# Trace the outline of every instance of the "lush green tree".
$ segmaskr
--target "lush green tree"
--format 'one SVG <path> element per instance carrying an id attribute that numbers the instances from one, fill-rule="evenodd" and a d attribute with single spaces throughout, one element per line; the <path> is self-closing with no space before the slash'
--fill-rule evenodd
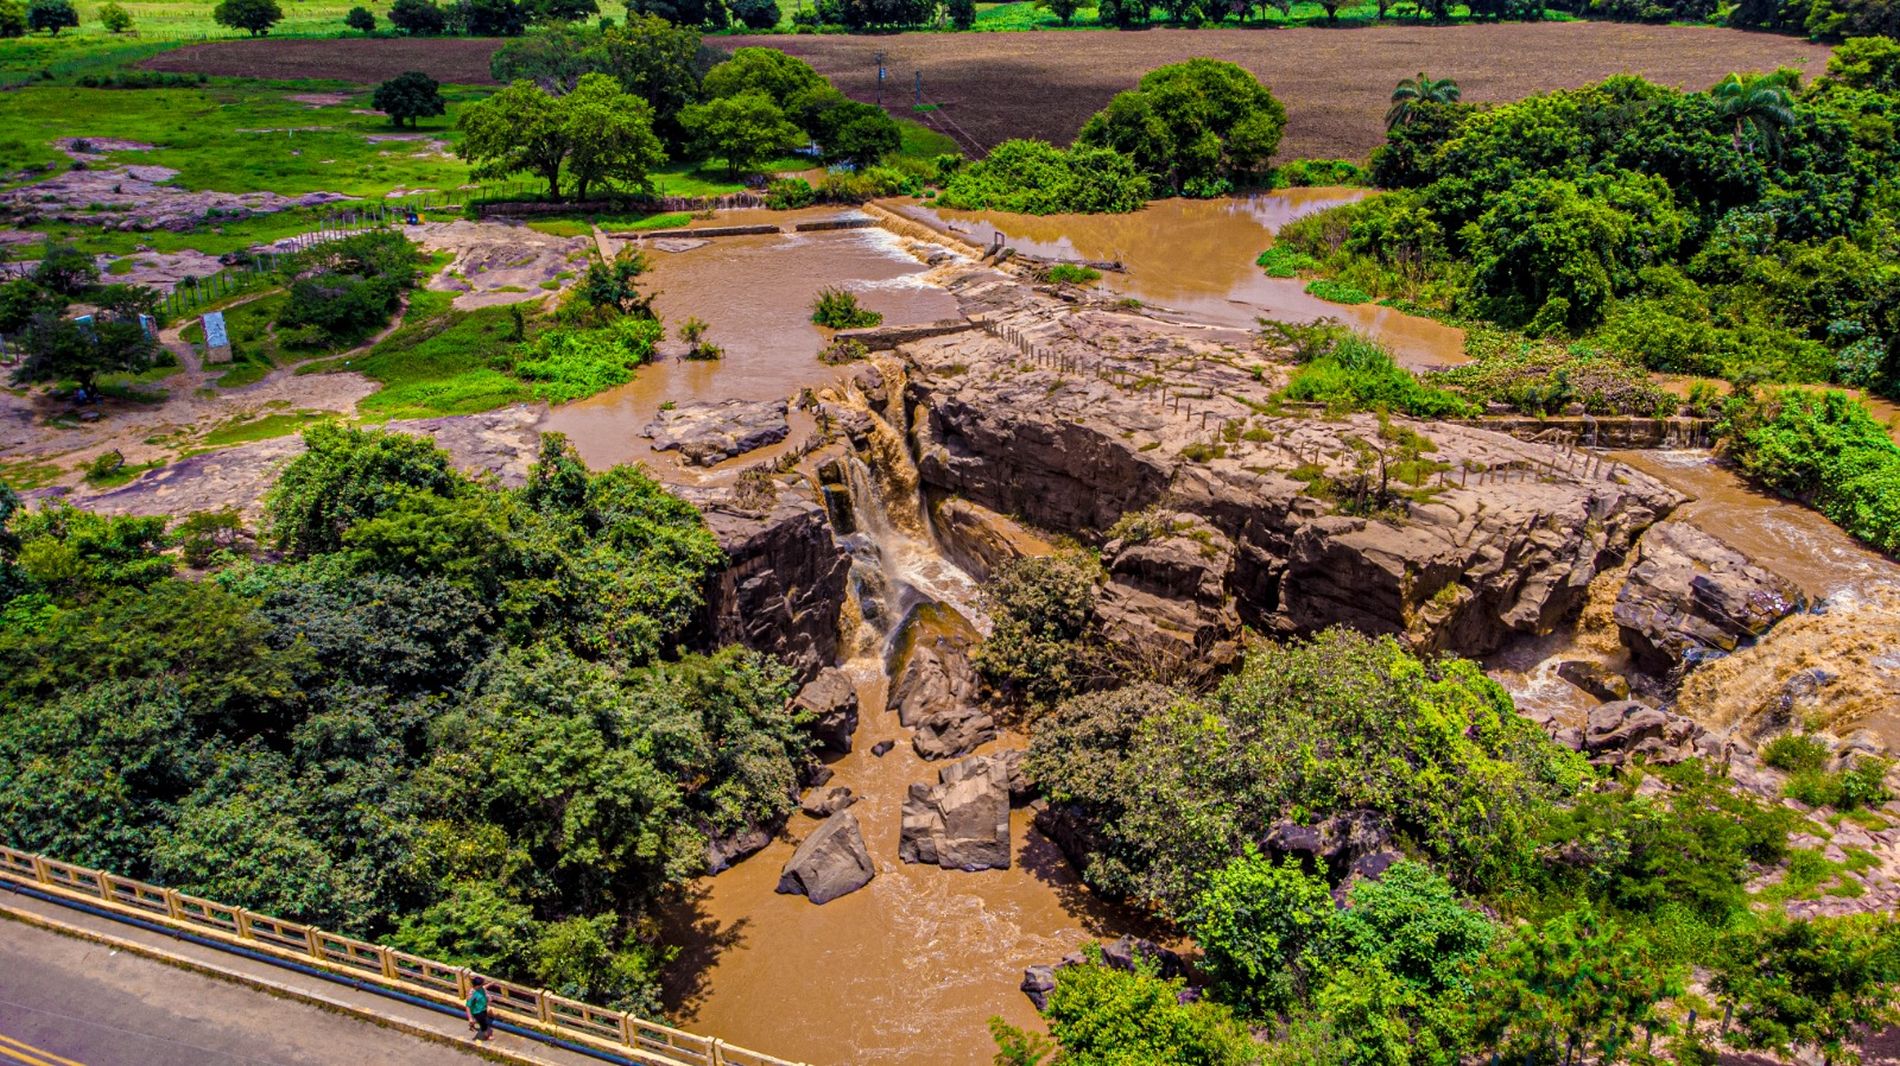
<path id="1" fill-rule="evenodd" d="M 1827 77 L 1853 88 L 1871 90 L 1889 94 L 1900 93 L 1900 42 L 1890 37 L 1874 36 L 1850 38 L 1835 46 L 1828 60 Z"/>
<path id="2" fill-rule="evenodd" d="M 1056 15 L 1060 23 L 1065 26 L 1071 24 L 1074 15 L 1082 6 L 1081 0 L 1035 0 L 1035 6 L 1039 9 L 1047 10 Z"/>
<path id="3" fill-rule="evenodd" d="M 523 172 L 535 174 L 547 183 L 549 198 L 559 199 L 562 170 L 573 144 L 559 100 L 530 82 L 517 80 L 500 92 L 460 111 L 456 126 L 464 136 L 456 152 L 471 164 L 471 175 L 478 180 L 502 179 Z"/>
<path id="4" fill-rule="evenodd" d="M 73 380 L 86 394 L 96 394 L 98 377 L 103 374 L 138 373 L 158 364 L 164 352 L 147 332 L 135 313 L 122 313 L 103 308 L 84 322 L 66 318 L 56 312 L 42 311 L 29 321 L 18 341 L 24 353 L 11 378 L 17 383 L 55 383 Z"/>
<path id="5" fill-rule="evenodd" d="M 847 164 L 864 171 L 901 149 L 902 133 L 896 122 L 881 107 L 843 99 L 820 111 L 809 128 L 820 149 L 823 161 L 828 165 Z"/>
<path id="6" fill-rule="evenodd" d="M 408 71 L 378 85 L 372 96 L 372 107 L 388 115 L 394 125 L 400 127 L 406 120 L 413 128 L 420 117 L 429 117 L 445 114 L 446 106 L 439 90 L 439 83 L 424 72 Z"/>
<path id="7" fill-rule="evenodd" d="M 597 256 L 591 259 L 586 272 L 573 288 L 571 298 L 586 308 L 596 318 L 628 315 L 653 318 L 651 306 L 653 295 L 639 290 L 638 281 L 650 267 L 641 251 L 624 249 L 610 262 Z"/>
<path id="8" fill-rule="evenodd" d="M 1293 1004 L 1304 993 L 1310 962 L 1303 957 L 1325 929 L 1335 910 L 1326 880 L 1302 869 L 1296 861 L 1270 862 L 1249 845 L 1242 854 L 1212 874 L 1193 902 L 1187 925 L 1205 955 L 1207 970 L 1222 998 L 1255 1017 L 1267 1018 Z"/>
<path id="9" fill-rule="evenodd" d="M 0 39 L 18 38 L 24 36 L 29 30 L 26 5 L 20 0 L 0 0 Z"/>
<path id="10" fill-rule="evenodd" d="M 630 6 L 630 13 L 659 18 L 679 27 L 696 29 L 702 27 L 721 28 L 728 22 L 728 15 L 725 0 L 635 0 Z"/>
<path id="11" fill-rule="evenodd" d="M 1401 80 L 1391 95 L 1391 105 L 1386 114 L 1386 128 L 1391 130 L 1409 123 L 1418 105 L 1422 103 L 1451 104 L 1460 101 L 1461 91 L 1453 79 L 1434 79 L 1421 72 L 1415 77 Z"/>
<path id="12" fill-rule="evenodd" d="M 614 78 L 602 72 L 581 76 L 574 91 L 559 99 L 563 125 L 570 145 L 566 165 L 578 200 L 586 200 L 591 187 L 610 182 L 623 189 L 649 190 L 649 172 L 666 161 L 666 155 L 652 128 L 653 112 L 646 102 L 625 92 Z"/>
<path id="13" fill-rule="evenodd" d="M 1328 964 L 1353 969 L 1357 960 L 1377 960 L 1389 973 L 1426 994 L 1469 993 L 1468 968 L 1491 946 L 1495 927 L 1483 914 L 1460 899 L 1448 880 L 1423 863 L 1407 860 L 1391 865 L 1379 879 L 1359 881 L 1351 887 L 1348 907 L 1329 915 L 1315 948 L 1315 954 Z"/>
<path id="14" fill-rule="evenodd" d="M 0 334 L 11 335 L 17 333 L 41 313 L 59 315 L 65 311 L 69 301 L 64 295 L 47 288 L 31 278 L 18 278 L 0 284 Z"/>
<path id="15" fill-rule="evenodd" d="M 960 31 L 970 30 L 974 25 L 977 13 L 974 0 L 945 0 L 945 13 L 953 28 Z"/>
<path id="16" fill-rule="evenodd" d="M 599 14 L 598 0 L 534 0 L 527 6 L 533 21 L 548 23 L 568 23 L 581 21 Z"/>
<path id="17" fill-rule="evenodd" d="M 88 601 L 118 588 L 145 588 L 173 572 L 172 560 L 158 552 L 165 542 L 165 519 L 155 516 L 110 516 L 82 510 L 60 503 L 13 517 L 11 536 L 15 546 L 9 560 L 19 577 L 32 587 L 63 603 Z"/>
<path id="18" fill-rule="evenodd" d="M 702 104 L 691 105 L 681 112 L 681 124 L 694 133 L 696 146 L 704 155 L 723 158 L 729 176 L 735 177 L 754 172 L 767 161 L 796 146 L 800 139 L 800 132 L 764 91 L 749 90 L 732 96 L 716 97 Z"/>
<path id="19" fill-rule="evenodd" d="M 99 19 L 101 24 L 109 33 L 118 34 L 129 32 L 134 26 L 133 17 L 121 6 L 115 2 L 109 2 L 99 9 Z"/>
<path id="20" fill-rule="evenodd" d="M 98 267 L 93 257 L 70 244 L 55 244 L 49 241 L 42 246 L 39 260 L 29 278 L 45 290 L 69 297 L 76 297 L 88 293 L 97 283 L 100 276 Z"/>
<path id="21" fill-rule="evenodd" d="M 245 30 L 255 37 L 267 35 L 271 28 L 283 18 L 282 7 L 274 0 L 221 0 L 212 11 L 213 20 L 229 28 Z"/>
<path id="22" fill-rule="evenodd" d="M 1885 552 L 1900 551 L 1900 463 L 1900 449 L 1863 405 L 1838 392 L 1786 389 L 1739 397 L 1728 407 L 1724 432 L 1731 442 L 1731 454 L 1750 477 L 1777 494 L 1811 503 L 1853 535 Z"/>
<path id="23" fill-rule="evenodd" d="M 1061 1051 L 1059 1061 L 1070 1066 L 1121 1066 L 1138 1063 L 1168 1063 L 1183 1066 L 1248 1066 L 1259 1061 L 1260 1050 L 1244 1027 L 1222 1006 L 1208 1002 L 1179 1002 L 1180 980 L 1161 980 L 1145 969 L 1129 972 L 1109 968 L 1099 963 L 1099 947 L 1089 946 L 1097 961 L 1057 969 L 1056 985 L 1043 1012 L 1052 1038 Z M 997 1020 L 990 1026 L 1007 1058 L 999 1057 L 1000 1062 L 1036 1062 L 1037 1041 Z"/>
<path id="24" fill-rule="evenodd" d="M 1077 144 L 1114 149 L 1132 158 L 1140 169 L 1160 184 L 1188 196 L 1213 196 L 1263 177 L 1286 123 L 1285 109 L 1265 86 L 1237 64 L 1209 59 L 1196 59 L 1155 69 L 1144 76 L 1136 89 L 1119 95 L 1084 125 Z"/>
<path id="25" fill-rule="evenodd" d="M 1481 1046 L 1498 1047 L 1507 1058 L 1518 1058 L 1575 1040 L 1585 1056 L 1612 1062 L 1631 1048 L 1630 1030 L 1654 1023 L 1658 1002 L 1678 990 L 1643 936 L 1585 907 L 1518 930 L 1501 942 L 1479 967 L 1473 998 L 1474 1037 Z"/>
<path id="26" fill-rule="evenodd" d="M 1796 121 L 1791 93 L 1777 77 L 1771 75 L 1746 77 L 1731 73 L 1710 91 L 1718 104 L 1718 114 L 1732 123 L 1732 143 L 1736 151 L 1742 151 L 1745 130 L 1752 133 L 1752 138 L 1770 157 L 1779 154 L 1782 131 Z"/>
<path id="27" fill-rule="evenodd" d="M 732 16 L 752 30 L 768 30 L 778 25 L 782 17 L 781 9 L 775 0 L 732 0 L 730 5 Z"/>
<path id="28" fill-rule="evenodd" d="M 409 36 L 434 36 L 443 33 L 447 27 L 447 15 L 434 0 L 394 0 L 387 17 L 396 31 Z"/>
<path id="29" fill-rule="evenodd" d="M 731 57 L 708 70 L 704 79 L 705 94 L 711 98 L 735 97 L 748 92 L 763 93 L 780 110 L 790 113 L 796 110 L 801 98 L 830 89 L 829 84 L 807 63 L 776 48 L 758 47 L 742 47 L 734 50 Z"/>
<path id="30" fill-rule="evenodd" d="M 33 32 L 44 31 L 56 37 L 62 28 L 76 28 L 79 24 L 78 14 L 71 0 L 29 0 L 26 12 L 26 26 Z"/>
<path id="31" fill-rule="evenodd" d="M 1151 6 L 1149 0 L 1097 0 L 1097 18 L 1100 23 L 1117 28 L 1125 29 L 1144 24 L 1148 19 Z"/>
<path id="32" fill-rule="evenodd" d="M 404 434 L 346 428 L 325 422 L 304 431 L 305 452 L 290 462 L 266 497 L 267 525 L 274 544 L 286 551 L 299 554 L 334 552 L 342 546 L 343 533 L 353 525 L 392 508 L 401 497 L 417 492 L 448 496 L 461 490 L 467 481 L 450 467 L 447 456 L 425 439 Z"/>
<path id="33" fill-rule="evenodd" d="M 1467 887 L 1510 884 L 1532 871 L 1535 833 L 1554 799 L 1574 792 L 1585 770 L 1575 755 L 1552 744 L 1538 727 L 1513 712 L 1508 696 L 1467 660 L 1418 661 L 1393 642 L 1330 629 L 1308 643 L 1264 646 L 1250 653 L 1241 671 L 1205 700 L 1179 700 L 1142 721 L 1119 760 L 1109 751 L 1081 756 L 1107 765 L 1066 773 L 1046 740 L 1032 738 L 1030 763 L 1038 780 L 1058 783 L 1051 801 L 1069 789 L 1064 779 L 1108 777 L 1119 789 L 1113 807 L 1076 809 L 1101 836 L 1101 846 L 1085 873 L 1092 883 L 1107 891 L 1155 900 L 1173 913 L 1184 911 L 1199 883 L 1285 816 L 1316 820 L 1338 810 L 1376 811 L 1427 854 L 1449 863 Z"/>
<path id="34" fill-rule="evenodd" d="M 377 25 L 375 15 L 365 7 L 358 6 L 350 9 L 345 18 L 345 26 L 367 35 L 372 34 L 375 30 Z"/>
<path id="35" fill-rule="evenodd" d="M 1729 997 L 1736 1005 L 1735 1018 L 1740 1046 L 1767 1049 L 1786 1056 L 1814 1048 L 1829 1063 L 1859 1063 L 1862 1036 L 1900 1023 L 1900 923 L 1889 913 L 1801 921 L 1773 920 L 1753 931 L 1732 935 L 1725 944 L 1712 986 L 1718 995 Z"/>
<path id="36" fill-rule="evenodd" d="M 471 36 L 496 37 L 515 37 L 524 33 L 531 13 L 519 0 L 457 0 L 448 14 L 451 23 L 460 25 L 461 31 Z"/>

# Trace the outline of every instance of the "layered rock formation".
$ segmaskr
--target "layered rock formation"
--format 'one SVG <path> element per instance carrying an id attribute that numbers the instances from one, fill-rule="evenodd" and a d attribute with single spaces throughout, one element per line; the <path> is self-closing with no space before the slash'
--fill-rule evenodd
<path id="1" fill-rule="evenodd" d="M 797 693 L 792 702 L 812 717 L 811 734 L 825 752 L 837 754 L 849 753 L 852 749 L 852 741 L 859 719 L 859 699 L 855 686 L 847 674 L 835 667 L 826 667 Z"/>
<path id="2" fill-rule="evenodd" d="M 1805 606 L 1805 597 L 1793 583 L 1758 566 L 1705 531 L 1683 522 L 1661 523 L 1640 540 L 1635 564 L 1615 604 L 1614 617 L 1623 641 L 1640 667 L 1664 675 L 1728 654 L 1760 637 L 1775 623 Z"/>
<path id="3" fill-rule="evenodd" d="M 1119 586 L 1104 597 L 1112 620 L 1147 630 L 1134 635 L 1206 656 L 1220 654 L 1242 624 L 1291 634 L 1339 624 L 1400 636 L 1417 649 L 1483 654 L 1517 635 L 1547 631 L 1578 610 L 1590 580 L 1683 498 L 1646 475 L 1484 429 L 1359 415 L 1331 420 L 1318 413 L 1276 414 L 1277 365 L 1244 333 L 1179 327 L 1102 307 L 1068 307 L 1012 283 L 978 275 L 952 283 L 966 311 L 1003 336 L 971 333 L 908 344 L 905 398 L 924 489 L 1017 517 L 1037 528 L 1094 540 L 1124 515 L 1156 508 L 1186 516 L 1193 542 L 1119 549 L 1108 562 Z"/>
<path id="4" fill-rule="evenodd" d="M 789 435 L 788 401 L 750 401 L 731 399 L 720 401 L 688 402 L 662 412 L 640 432 L 652 440 L 655 451 L 676 450 L 691 463 L 708 466 L 783 440 Z"/>
<path id="5" fill-rule="evenodd" d="M 898 715 L 900 725 L 913 728 L 912 745 L 926 759 L 959 758 L 998 735 L 993 718 L 978 706 L 978 683 L 970 657 L 980 638 L 974 628 L 955 609 L 943 604 L 927 604 L 915 610 L 905 622 L 888 665 L 891 679 L 887 707 Z"/>

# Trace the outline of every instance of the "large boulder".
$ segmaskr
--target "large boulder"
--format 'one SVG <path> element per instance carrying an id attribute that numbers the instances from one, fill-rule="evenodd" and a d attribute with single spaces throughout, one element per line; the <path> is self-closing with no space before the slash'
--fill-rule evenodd
<path id="1" fill-rule="evenodd" d="M 897 713 L 901 724 L 915 728 L 911 743 L 920 756 L 929 759 L 959 758 L 999 735 L 993 718 L 977 706 L 978 684 L 971 656 L 980 636 L 962 615 L 946 604 L 933 603 L 920 606 L 907 618 L 899 634 L 890 663 L 891 684 L 886 706 Z"/>
<path id="2" fill-rule="evenodd" d="M 1670 675 L 1753 642 L 1783 618 L 1803 608 L 1806 599 L 1793 583 L 1757 566 L 1713 536 L 1685 522 L 1667 522 L 1654 527 L 1640 540 L 1637 559 L 1614 605 L 1613 615 L 1623 641 L 1640 667 L 1657 675 Z"/>
<path id="3" fill-rule="evenodd" d="M 1384 851 L 1391 836 L 1384 818 L 1376 812 L 1368 810 L 1346 810 L 1311 825 L 1293 821 L 1281 821 L 1270 826 L 1258 843 L 1265 852 L 1274 857 L 1303 859 L 1318 869 L 1327 870 L 1335 880 L 1345 877 L 1361 860 Z"/>
<path id="4" fill-rule="evenodd" d="M 825 750 L 840 754 L 852 751 L 852 738 L 859 720 L 859 700 L 857 691 L 849 676 L 836 667 L 826 667 L 794 697 L 794 703 L 812 717 L 811 731 L 813 736 Z"/>
<path id="5" fill-rule="evenodd" d="M 980 637 L 973 626 L 957 611 L 946 604 L 932 603 L 919 606 L 906 619 L 896 640 L 889 665 L 890 685 L 886 707 L 898 714 L 900 724 L 915 728 L 926 716 L 975 706 L 978 694 L 978 682 L 970 656 Z"/>
<path id="6" fill-rule="evenodd" d="M 803 840 L 782 869 L 776 892 L 806 895 L 814 904 L 822 904 L 861 888 L 875 877 L 875 868 L 856 818 L 848 811 L 840 811 L 831 816 Z"/>
<path id="7" fill-rule="evenodd" d="M 765 848 L 774 839 L 775 828 L 748 824 L 739 829 L 719 834 L 708 833 L 707 853 L 708 873 L 718 874 L 745 858 Z"/>
<path id="8" fill-rule="evenodd" d="M 967 871 L 1007 868 L 1010 863 L 1009 814 L 1010 810 L 1009 769 L 1004 759 L 973 755 L 941 769 L 937 786 L 912 785 L 902 810 L 899 856 L 904 862 L 932 864 Z"/>
<path id="9" fill-rule="evenodd" d="M 754 401 L 729 399 L 720 401 L 687 402 L 663 411 L 640 432 L 651 440 L 655 451 L 676 450 L 689 462 L 703 466 L 711 466 L 728 459 L 783 440 L 789 435 L 786 400 Z"/>
<path id="10" fill-rule="evenodd" d="M 1053 546 L 1009 517 L 964 499 L 949 497 L 932 506 L 933 530 L 948 557 L 978 579 L 987 579 L 1000 567 L 1018 559 L 1052 554 Z"/>
<path id="11" fill-rule="evenodd" d="M 859 798 L 850 787 L 842 786 L 835 786 L 825 789 L 812 788 L 801 800 L 800 809 L 806 814 L 815 818 L 827 818 L 853 805 Z"/>
<path id="12" fill-rule="evenodd" d="M 1635 756 L 1659 765 L 1673 764 L 1706 752 L 1715 745 L 1700 743 L 1709 732 L 1689 718 L 1653 708 L 1639 701 L 1626 700 L 1607 703 L 1591 710 L 1583 736 L 1583 750 L 1595 763 L 1619 766 Z"/>

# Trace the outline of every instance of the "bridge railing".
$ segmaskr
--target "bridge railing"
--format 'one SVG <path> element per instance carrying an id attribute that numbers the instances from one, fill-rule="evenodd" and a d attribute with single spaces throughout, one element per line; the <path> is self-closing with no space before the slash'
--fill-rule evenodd
<path id="1" fill-rule="evenodd" d="M 384 946 L 216 902 L 136 880 L 0 845 L 0 880 L 27 886 L 49 895 L 163 926 L 459 1009 L 477 973 Z M 485 976 L 492 1011 L 501 1020 L 559 1039 L 652 1066 L 804 1066 L 790 1061 L 518 983 Z"/>

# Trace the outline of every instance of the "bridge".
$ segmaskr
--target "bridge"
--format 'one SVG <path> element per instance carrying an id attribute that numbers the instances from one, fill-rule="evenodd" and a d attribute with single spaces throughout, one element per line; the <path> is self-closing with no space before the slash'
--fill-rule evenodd
<path id="1" fill-rule="evenodd" d="M 12 919 L 0 942 L 0 1066 L 100 1066 L 112 1062 L 167 1062 L 148 1047 L 132 1057 L 117 1045 L 133 1037 L 194 1049 L 192 1063 L 216 1061 L 220 1051 L 201 1042 L 219 1037 L 217 1025 L 170 1037 L 150 1030 L 175 1027 L 204 1001 L 247 996 L 209 978 L 222 978 L 324 1009 L 296 1024 L 312 1042 L 287 1061 L 348 1064 L 385 1061 L 428 1063 L 465 1060 L 458 1051 L 411 1041 L 400 1055 L 387 1045 L 397 1038 L 359 1032 L 335 1016 L 345 1014 L 436 1043 L 467 1045 L 461 1003 L 477 973 L 391 948 L 0 845 L 0 887 L 14 892 L 12 900 L 0 894 L 0 919 Z M 500 1036 L 480 1049 L 485 1057 L 551 1066 L 603 1061 L 638 1066 L 805 1066 L 713 1038 L 484 974 Z M 76 964 L 51 935 L 78 936 L 104 948 L 112 972 Z M 78 1040 L 103 1046 L 103 1054 L 83 1061 L 48 1044 L 47 1032 Z M 113 1002 L 116 1022 L 91 1017 L 87 1009 L 100 998 Z M 152 960 L 205 975 L 157 974 L 142 960 Z M 244 1041 L 230 1057 L 259 1062 L 259 1044 Z M 236 1027 L 256 1011 L 233 1008 L 224 1017 Z M 268 1024 L 252 1039 L 270 1039 Z M 180 984 L 195 991 L 180 999 Z"/>

